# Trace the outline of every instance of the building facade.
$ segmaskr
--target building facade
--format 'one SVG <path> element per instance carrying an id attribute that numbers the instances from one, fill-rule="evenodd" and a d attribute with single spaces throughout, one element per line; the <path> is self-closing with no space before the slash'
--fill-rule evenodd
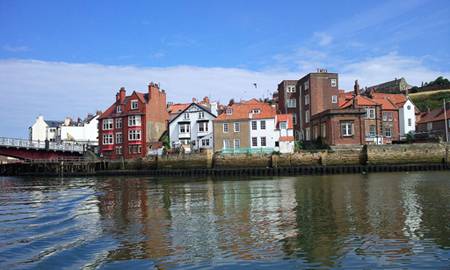
<path id="1" fill-rule="evenodd" d="M 46 120 L 45 121 L 43 116 L 38 116 L 36 119 L 35 123 L 29 128 L 29 139 L 33 141 L 45 141 L 47 140 L 52 142 L 56 142 L 58 138 L 58 135 L 60 127 L 63 123 L 62 121 Z"/>
<path id="2" fill-rule="evenodd" d="M 293 151 L 293 145 L 294 141 L 293 132 L 293 122 L 291 114 L 287 114 L 277 115 L 275 108 L 269 104 L 252 99 L 254 100 L 235 103 L 227 107 L 224 113 L 220 114 L 214 121 L 214 150 L 217 151 L 238 153 L 251 152 Z"/>
<path id="3" fill-rule="evenodd" d="M 99 151 L 102 156 L 109 159 L 129 159 L 143 157 L 147 155 L 153 144 L 158 144 L 161 137 L 166 130 L 169 117 L 166 105 L 166 95 L 165 91 L 160 89 L 158 85 L 150 82 L 147 93 L 140 93 L 135 91 L 127 97 L 125 88 L 121 88 L 116 95 L 116 100 L 99 118 Z"/>
<path id="4" fill-rule="evenodd" d="M 214 141 L 213 130 L 213 120 L 217 117 L 209 109 L 196 103 L 192 103 L 170 120 L 169 125 L 169 138 L 171 147 L 176 148 L 182 146 L 187 150 L 212 149 Z"/>
<path id="5" fill-rule="evenodd" d="M 417 135 L 424 137 L 438 139 L 445 141 L 450 141 L 450 138 L 446 138 L 450 133 L 450 105 L 448 102 L 446 105 L 446 111 L 442 108 L 435 109 L 427 112 L 422 113 L 420 119 L 417 123 L 416 130 Z"/>
<path id="6" fill-rule="evenodd" d="M 299 137 L 300 124 L 297 120 L 300 118 L 299 111 L 299 103 L 298 105 L 299 96 L 298 92 L 296 88 L 297 80 L 284 80 L 279 83 L 276 93 L 276 99 L 274 98 L 275 103 L 276 101 L 278 111 L 282 114 L 291 114 L 293 118 L 294 130 L 297 130 L 296 134 L 297 140 Z"/>

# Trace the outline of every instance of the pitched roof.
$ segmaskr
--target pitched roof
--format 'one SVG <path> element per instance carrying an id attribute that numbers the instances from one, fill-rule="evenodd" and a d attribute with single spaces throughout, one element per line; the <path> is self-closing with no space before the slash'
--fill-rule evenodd
<path id="1" fill-rule="evenodd" d="M 408 99 L 406 95 L 402 94 L 392 94 L 380 93 L 374 92 L 373 94 L 372 92 L 372 97 L 377 99 L 380 98 L 386 98 L 388 99 L 394 104 L 398 107 L 401 107 L 407 100 Z"/>
<path id="2" fill-rule="evenodd" d="M 398 109 L 394 104 L 389 98 L 373 98 L 372 100 L 376 102 L 381 105 L 383 111 L 384 110 L 396 110 Z"/>
<path id="3" fill-rule="evenodd" d="M 173 122 L 176 119 L 192 106 L 195 106 L 201 109 L 211 115 L 215 118 L 216 116 L 210 112 L 209 108 L 208 108 L 202 105 L 195 103 L 190 103 L 185 109 L 180 112 L 173 118 L 169 121 L 169 123 Z"/>
<path id="4" fill-rule="evenodd" d="M 352 99 L 348 100 L 339 107 L 344 108 L 350 107 L 353 104 L 353 100 L 356 99 L 356 105 L 359 106 L 377 106 L 381 104 L 379 104 L 373 100 L 367 97 L 361 95 L 357 95 L 357 96 L 352 97 Z"/>
<path id="5" fill-rule="evenodd" d="M 167 109 L 169 113 L 179 113 L 187 108 L 192 103 L 175 103 L 177 104 L 172 104 L 168 106 L 168 109 Z"/>
<path id="6" fill-rule="evenodd" d="M 250 113 L 254 110 L 258 110 L 259 108 L 260 113 L 255 113 L 251 115 L 251 119 L 261 119 L 274 118 L 276 114 L 276 110 L 271 105 L 267 103 L 261 102 L 255 99 L 250 100 L 232 104 L 233 105 L 227 107 L 223 113 L 219 115 L 216 119 L 217 121 L 236 120 L 250 119 Z M 227 109 L 231 109 L 232 113 L 228 114 L 226 113 Z"/>
<path id="7" fill-rule="evenodd" d="M 292 114 L 277 114 L 276 117 L 276 126 L 278 129 L 280 121 L 281 122 L 287 122 L 287 129 L 293 129 L 293 118 Z"/>
<path id="8" fill-rule="evenodd" d="M 445 119 L 445 115 L 444 110 L 443 108 L 440 108 L 432 110 L 429 112 L 425 112 L 421 114 L 421 117 L 419 121 L 417 122 L 418 124 L 423 123 L 446 120 Z M 450 108 L 448 108 L 447 111 L 447 119 L 450 119 Z"/>
<path id="9" fill-rule="evenodd" d="M 52 128 L 54 127 L 58 127 L 62 125 L 65 122 L 61 121 L 49 120 L 44 120 L 47 125 Z"/>

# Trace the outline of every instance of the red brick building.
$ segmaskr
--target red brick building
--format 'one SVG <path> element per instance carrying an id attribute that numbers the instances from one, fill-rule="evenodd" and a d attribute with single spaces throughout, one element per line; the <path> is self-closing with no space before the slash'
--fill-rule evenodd
<path id="1" fill-rule="evenodd" d="M 422 113 L 419 121 L 417 122 L 416 131 L 418 135 L 426 135 L 427 138 L 431 138 L 442 139 L 443 141 L 450 140 L 450 137 L 446 139 L 446 127 L 449 135 L 450 136 L 450 104 L 448 103 L 446 104 L 447 110 L 445 113 L 444 108 L 440 108 L 436 109 L 426 112 Z M 444 121 L 447 117 L 447 123 Z"/>
<path id="2" fill-rule="evenodd" d="M 278 84 L 276 95 L 274 95 L 274 99 L 277 103 L 277 107 L 278 111 L 282 114 L 291 114 L 293 118 L 294 128 L 297 132 L 296 139 L 299 139 L 298 132 L 300 129 L 300 122 L 297 120 L 300 118 L 299 111 L 299 103 L 298 105 L 299 95 L 296 89 L 297 80 L 284 80 Z"/>
<path id="3" fill-rule="evenodd" d="M 127 97 L 125 88 L 121 88 L 116 95 L 116 100 L 99 118 L 99 152 L 103 157 L 111 159 L 117 159 L 121 158 L 128 159 L 142 157 L 146 156 L 150 147 L 158 141 L 167 128 L 168 114 L 166 107 L 166 94 L 164 90 L 160 90 L 158 84 L 150 83 L 148 89 L 148 93 L 141 93 L 134 91 Z"/>

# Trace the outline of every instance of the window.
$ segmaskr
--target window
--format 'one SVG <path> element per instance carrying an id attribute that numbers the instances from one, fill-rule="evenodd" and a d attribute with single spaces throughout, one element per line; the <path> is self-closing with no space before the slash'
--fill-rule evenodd
<path id="1" fill-rule="evenodd" d="M 121 113 L 122 111 L 122 109 L 120 105 L 117 105 L 116 108 L 116 113 Z"/>
<path id="2" fill-rule="evenodd" d="M 117 132 L 115 136 L 116 140 L 116 144 L 119 144 L 123 143 L 123 136 L 122 132 Z"/>
<path id="3" fill-rule="evenodd" d="M 323 123 L 321 125 L 321 136 L 322 138 L 326 138 L 326 125 L 327 124 Z"/>
<path id="4" fill-rule="evenodd" d="M 113 128 L 113 119 L 104 119 L 103 122 L 103 130 L 112 130 Z M 52 131 L 51 129 L 50 131 Z"/>
<path id="5" fill-rule="evenodd" d="M 190 117 L 189 113 L 184 113 L 184 118 L 185 120 L 189 120 L 190 118 Z"/>
<path id="6" fill-rule="evenodd" d="M 304 89 L 307 90 L 309 89 L 309 81 L 306 81 L 304 84 Z"/>
<path id="7" fill-rule="evenodd" d="M 261 112 L 261 110 L 259 109 L 252 109 L 251 112 L 253 114 L 260 114 Z"/>
<path id="8" fill-rule="evenodd" d="M 228 115 L 232 115 L 232 108 L 227 108 L 226 111 L 227 116 Z"/>
<path id="9" fill-rule="evenodd" d="M 261 142 L 261 147 L 265 147 L 266 145 L 266 137 L 262 137 L 260 138 Z"/>
<path id="10" fill-rule="evenodd" d="M 202 121 L 204 122 L 198 122 L 198 132 L 208 132 L 208 122 Z"/>
<path id="11" fill-rule="evenodd" d="M 297 116 L 294 112 L 293 117 L 293 124 L 296 125 L 297 123 Z"/>
<path id="12" fill-rule="evenodd" d="M 129 130 L 128 135 L 128 140 L 131 141 L 137 141 L 141 140 L 141 130 Z"/>
<path id="13" fill-rule="evenodd" d="M 408 126 L 411 127 L 412 125 L 412 119 L 410 118 L 408 118 Z"/>
<path id="14" fill-rule="evenodd" d="M 188 123 L 183 123 L 185 124 L 180 124 L 179 127 L 179 132 L 183 134 L 190 133 L 190 124 Z"/>
<path id="15" fill-rule="evenodd" d="M 128 126 L 132 127 L 133 126 L 141 126 L 141 116 L 139 115 L 133 115 L 128 117 Z"/>
<path id="16" fill-rule="evenodd" d="M 287 92 L 290 93 L 295 93 L 296 91 L 296 87 L 294 86 L 287 86 Z"/>
<path id="17" fill-rule="evenodd" d="M 333 95 L 332 98 L 332 103 L 337 103 L 338 101 L 338 99 L 336 95 Z"/>
<path id="18" fill-rule="evenodd" d="M 384 130 L 384 136 L 390 138 L 392 135 L 392 128 L 390 127 L 385 127 Z"/>
<path id="19" fill-rule="evenodd" d="M 113 144 L 113 134 L 104 134 L 103 137 L 103 145 L 109 145 Z"/>
<path id="20" fill-rule="evenodd" d="M 393 112 L 383 112 L 383 121 L 393 121 Z"/>
<path id="21" fill-rule="evenodd" d="M 224 140 L 223 141 L 223 148 L 227 149 L 230 148 L 231 148 L 230 145 L 230 141 L 226 139 Z"/>
<path id="22" fill-rule="evenodd" d="M 204 112 L 202 111 L 200 111 L 198 115 L 199 120 L 200 119 L 203 119 L 204 117 Z"/>
<path id="23" fill-rule="evenodd" d="M 306 128 L 305 131 L 305 139 L 306 141 L 310 141 L 310 128 Z"/>
<path id="24" fill-rule="evenodd" d="M 240 140 L 239 139 L 235 139 L 234 142 L 234 148 L 240 148 Z"/>
<path id="25" fill-rule="evenodd" d="M 117 155 L 121 155 L 122 153 L 122 146 L 117 146 L 115 147 L 116 153 Z"/>
<path id="26" fill-rule="evenodd" d="M 130 154 L 140 154 L 141 152 L 141 145 L 131 145 L 128 147 L 129 153 Z"/>
<path id="27" fill-rule="evenodd" d="M 366 118 L 369 119 L 375 119 L 375 109 L 373 108 L 366 108 Z"/>
<path id="28" fill-rule="evenodd" d="M 131 109 L 133 110 L 138 109 L 138 100 L 132 100 L 131 103 Z"/>
<path id="29" fill-rule="evenodd" d="M 280 129 L 283 130 L 287 128 L 287 122 L 285 121 L 281 122 L 280 123 Z"/>
<path id="30" fill-rule="evenodd" d="M 341 135 L 345 137 L 352 136 L 353 136 L 353 123 L 351 122 L 341 122 Z"/>
<path id="31" fill-rule="evenodd" d="M 252 137 L 252 145 L 253 147 L 257 147 L 258 146 L 257 137 Z"/>
<path id="32" fill-rule="evenodd" d="M 407 110 L 411 110 L 411 106 L 409 104 L 407 107 Z"/>
<path id="33" fill-rule="evenodd" d="M 432 122 L 428 122 L 427 125 L 427 130 L 430 131 L 433 129 L 433 123 Z"/>
<path id="34" fill-rule="evenodd" d="M 122 118 L 116 118 L 115 121 L 115 128 L 117 129 L 121 129 L 122 127 Z"/>
<path id="35" fill-rule="evenodd" d="M 370 125 L 369 128 L 369 136 L 371 137 L 375 137 L 376 135 L 376 126 L 374 125 Z"/>
<path id="36" fill-rule="evenodd" d="M 234 125 L 234 132 L 240 132 L 240 123 L 238 122 L 234 122 L 233 127 Z"/>
<path id="37" fill-rule="evenodd" d="M 266 128 L 266 121 L 265 120 L 261 120 L 260 123 L 260 128 L 261 130 L 265 130 Z"/>
<path id="38" fill-rule="evenodd" d="M 332 79 L 330 80 L 331 84 L 331 87 L 337 87 L 337 80 L 336 79 Z"/>
<path id="39" fill-rule="evenodd" d="M 313 138 L 316 139 L 318 138 L 318 126 L 314 126 L 313 129 Z"/>
<path id="40" fill-rule="evenodd" d="M 287 107 L 290 108 L 296 108 L 296 100 L 294 99 L 288 99 L 287 102 Z"/>
<path id="41" fill-rule="evenodd" d="M 209 139 L 202 139 L 201 142 L 202 146 L 209 146 L 210 144 L 209 143 Z"/>
<path id="42" fill-rule="evenodd" d="M 309 123 L 310 119 L 310 113 L 308 109 L 305 114 L 305 122 L 308 123 Z"/>
<path id="43" fill-rule="evenodd" d="M 223 123 L 223 131 L 224 133 L 228 133 L 228 123 Z"/>
<path id="44" fill-rule="evenodd" d="M 305 94 L 305 105 L 308 105 L 310 102 L 310 97 L 308 93 L 306 96 Z"/>
<path id="45" fill-rule="evenodd" d="M 257 121 L 252 121 L 251 125 L 252 123 L 252 130 L 257 130 Z"/>

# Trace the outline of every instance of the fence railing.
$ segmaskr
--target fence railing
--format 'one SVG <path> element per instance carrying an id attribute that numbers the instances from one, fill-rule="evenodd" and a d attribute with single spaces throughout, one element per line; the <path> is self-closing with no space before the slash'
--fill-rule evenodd
<path id="1" fill-rule="evenodd" d="M 74 144 L 70 143 L 64 143 L 48 142 L 48 144 L 44 141 L 35 141 L 23 139 L 11 138 L 0 137 L 0 146 L 15 147 L 25 148 L 38 149 L 52 150 L 59 151 L 63 151 L 78 152 L 83 153 L 84 149 L 83 145 Z"/>
<path id="2" fill-rule="evenodd" d="M 226 148 L 219 151 L 223 154 L 251 154 L 262 153 L 269 154 L 274 152 L 274 148 L 266 147 L 268 148 Z"/>

